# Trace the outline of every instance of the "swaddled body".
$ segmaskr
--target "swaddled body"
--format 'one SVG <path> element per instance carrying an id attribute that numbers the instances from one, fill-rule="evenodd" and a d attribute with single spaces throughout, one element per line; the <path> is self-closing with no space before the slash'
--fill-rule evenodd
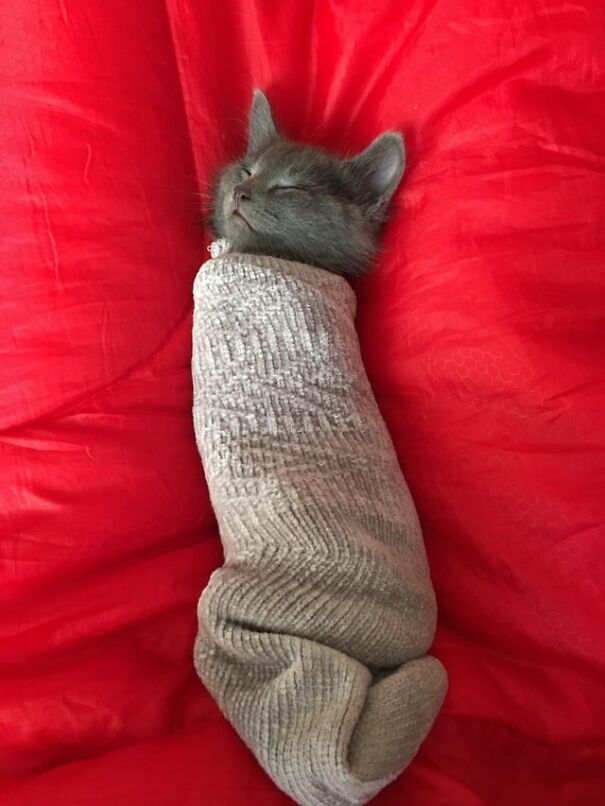
<path id="1" fill-rule="evenodd" d="M 364 803 L 408 764 L 436 717 L 446 689 L 446 675 L 439 662 L 427 655 L 435 628 L 435 603 L 417 516 L 386 428 L 379 413 L 362 364 L 354 323 L 355 299 L 347 281 L 333 273 L 281 257 L 228 251 L 204 264 L 195 282 L 193 375 L 196 435 L 225 549 L 225 565 L 214 573 L 200 600 L 195 658 L 197 671 L 230 720 L 277 784 L 303 806 L 341 806 Z"/>

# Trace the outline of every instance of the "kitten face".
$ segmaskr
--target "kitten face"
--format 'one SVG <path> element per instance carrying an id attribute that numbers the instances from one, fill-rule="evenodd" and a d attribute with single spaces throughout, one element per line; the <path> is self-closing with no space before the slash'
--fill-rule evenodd
<path id="1" fill-rule="evenodd" d="M 342 160 L 320 149 L 292 142 L 278 134 L 267 98 L 256 90 L 250 116 L 248 150 L 242 159 L 226 167 L 219 178 L 215 191 L 214 222 L 216 234 L 229 240 L 234 251 L 262 254 L 299 261 L 345 274 L 356 274 L 368 266 L 377 249 L 380 226 L 384 222 L 388 203 L 401 178 L 404 166 L 404 153 L 401 137 L 394 133 L 385 134 L 355 159 Z"/>

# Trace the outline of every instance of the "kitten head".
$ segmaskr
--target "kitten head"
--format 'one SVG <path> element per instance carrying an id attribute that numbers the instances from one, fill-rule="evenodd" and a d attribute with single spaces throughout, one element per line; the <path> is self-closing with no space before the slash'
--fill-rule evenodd
<path id="1" fill-rule="evenodd" d="M 278 132 L 268 100 L 260 90 L 255 90 L 250 113 L 247 150 L 242 159 L 227 166 L 219 177 L 214 194 L 214 226 L 216 235 L 228 239 L 233 251 L 261 254 L 298 261 L 345 274 L 356 274 L 367 268 L 377 250 L 380 230 L 385 220 L 389 202 L 402 177 L 405 161 L 403 142 L 399 133 L 388 132 L 380 136 L 362 153 L 351 159 L 341 159 L 319 148 L 292 142 Z"/>

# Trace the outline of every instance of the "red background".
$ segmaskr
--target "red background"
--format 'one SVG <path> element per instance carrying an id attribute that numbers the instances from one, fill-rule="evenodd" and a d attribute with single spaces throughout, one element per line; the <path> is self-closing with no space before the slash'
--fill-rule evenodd
<path id="1" fill-rule="evenodd" d="M 341 150 L 354 151 L 387 127 L 403 130 L 408 148 L 408 171 L 378 270 L 358 283 L 360 336 L 369 374 L 420 512 L 441 612 L 435 651 L 450 671 L 451 691 L 434 730 L 407 773 L 375 800 L 382 806 L 601 804 L 605 792 L 604 487 L 605 227 L 605 11 L 601 0 L 568 3 L 509 0 L 324 0 L 134 1 L 17 0 L 0 5 L 1 144 L 0 216 L 0 800 L 8 806 L 67 805 L 287 804 L 222 717 L 194 674 L 191 660 L 196 599 L 222 554 L 192 433 L 190 369 L 191 287 L 207 241 L 195 223 L 213 168 L 239 149 L 252 86 L 265 87 L 287 134 Z"/>

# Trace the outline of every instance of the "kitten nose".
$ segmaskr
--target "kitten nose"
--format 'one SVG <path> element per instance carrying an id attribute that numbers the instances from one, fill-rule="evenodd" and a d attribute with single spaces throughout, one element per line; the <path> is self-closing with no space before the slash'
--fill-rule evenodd
<path id="1" fill-rule="evenodd" d="M 251 190 L 247 188 L 240 184 L 236 186 L 233 192 L 233 196 L 236 208 L 237 209 L 239 205 L 242 201 L 248 201 L 252 198 L 251 194 Z"/>

